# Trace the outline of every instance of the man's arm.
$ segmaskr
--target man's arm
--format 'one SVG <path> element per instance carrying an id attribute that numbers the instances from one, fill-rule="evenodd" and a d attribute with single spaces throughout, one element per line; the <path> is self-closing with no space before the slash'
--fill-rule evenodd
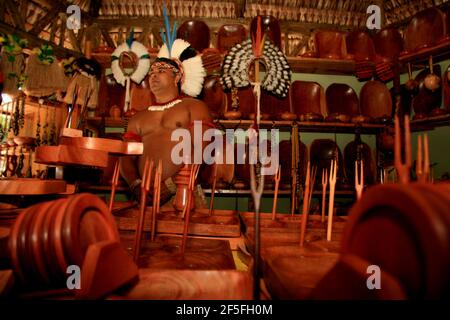
<path id="1" fill-rule="evenodd" d="M 203 151 L 210 142 L 208 141 L 203 141 L 203 136 L 205 131 L 213 127 L 212 118 L 210 114 L 209 110 L 207 106 L 204 102 L 200 100 L 192 99 L 192 103 L 190 103 L 190 126 L 189 130 L 192 138 L 192 147 L 193 153 L 197 150 L 195 150 L 194 139 L 195 135 L 194 134 L 194 125 L 195 121 L 201 121 L 201 136 L 202 142 L 201 149 L 202 163 L 203 161 Z M 194 154 L 192 155 L 192 162 L 194 162 Z"/>
<path id="2" fill-rule="evenodd" d="M 120 169 L 120 173 L 131 189 L 135 189 L 132 187 L 139 187 L 138 181 L 139 183 L 140 176 L 138 168 L 138 156 L 122 156 L 119 163 Z M 136 124 L 136 117 L 132 117 L 129 122 L 128 127 L 128 132 L 135 133 L 133 134 L 138 134 Z"/>

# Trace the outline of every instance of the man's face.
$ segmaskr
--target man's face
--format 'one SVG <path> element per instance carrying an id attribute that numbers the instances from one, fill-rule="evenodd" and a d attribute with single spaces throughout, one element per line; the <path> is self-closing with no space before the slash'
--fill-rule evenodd
<path id="1" fill-rule="evenodd" d="M 157 62 L 152 65 L 149 76 L 150 84 L 150 88 L 152 92 L 156 94 L 159 92 L 166 90 L 174 89 L 174 88 L 178 90 L 177 84 L 179 80 L 179 74 L 175 68 L 169 64 L 161 62 Z"/>

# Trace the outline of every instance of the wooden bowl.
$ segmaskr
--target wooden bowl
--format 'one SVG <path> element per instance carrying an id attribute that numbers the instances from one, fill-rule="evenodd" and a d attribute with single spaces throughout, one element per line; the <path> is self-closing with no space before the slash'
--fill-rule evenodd
<path id="1" fill-rule="evenodd" d="M 21 233 L 22 225 L 24 221 L 27 216 L 27 209 L 24 209 L 19 215 L 13 225 L 10 235 L 9 240 L 9 244 L 11 259 L 11 263 L 13 267 L 15 275 L 17 275 L 19 279 L 22 283 L 25 283 L 25 276 L 20 259 L 21 255 L 21 251 L 19 249 L 19 244 Z"/>
<path id="2" fill-rule="evenodd" d="M 67 199 L 61 199 L 56 201 L 51 207 L 49 211 L 52 215 L 52 220 L 51 220 L 48 232 L 48 252 L 47 256 L 49 260 L 49 264 L 52 269 L 52 273 L 55 273 L 55 279 L 61 280 L 61 276 L 66 274 L 68 264 L 67 259 L 65 255 L 62 243 L 62 223 L 64 218 L 65 210 L 67 203 Z"/>
<path id="3" fill-rule="evenodd" d="M 404 37 L 405 41 L 405 50 L 412 52 L 430 47 L 438 43 L 445 35 L 444 16 L 442 12 L 434 6 L 418 13 L 412 18 L 405 31 Z"/>
<path id="4" fill-rule="evenodd" d="M 59 210 L 59 205 L 67 199 L 58 199 L 60 200 L 53 201 L 49 208 L 48 208 L 46 216 L 42 226 L 41 237 L 41 243 L 43 248 L 44 254 L 44 258 L 48 269 L 50 280 L 53 284 L 57 283 L 61 283 L 65 277 L 59 272 L 55 254 L 54 244 L 54 232 L 53 234 L 54 227 L 55 217 Z"/>
<path id="5" fill-rule="evenodd" d="M 28 137 L 20 136 L 18 137 L 14 137 L 13 139 L 15 144 L 16 144 L 19 146 L 24 146 L 22 145 L 28 146 L 32 146 L 35 144 L 36 138 L 32 137 Z"/>
<path id="6" fill-rule="evenodd" d="M 191 46 L 201 53 L 205 49 L 210 48 L 210 30 L 207 24 L 200 20 L 187 20 L 180 25 L 177 29 L 177 38 L 185 40 L 191 44 Z"/>
<path id="7" fill-rule="evenodd" d="M 31 227 L 30 242 L 28 249 L 28 253 L 32 258 L 33 264 L 36 268 L 38 277 L 36 278 L 36 282 L 43 283 L 47 285 L 51 284 L 48 268 L 45 258 L 45 253 L 42 238 L 43 225 L 46 219 L 47 213 L 48 215 L 48 210 L 53 203 L 49 200 L 48 202 L 40 203 L 38 207 L 36 207 L 37 211 L 33 224 Z"/>
<path id="8" fill-rule="evenodd" d="M 87 248 L 91 243 L 107 240 L 113 240 L 115 239 L 113 230 L 106 220 L 109 213 L 105 203 L 98 197 L 88 194 L 79 194 L 70 198 L 66 208 L 66 212 L 62 226 L 62 239 L 64 251 L 67 255 L 69 262 L 72 264 L 82 265 Z M 100 218 L 95 215 L 101 216 Z"/>
<path id="9" fill-rule="evenodd" d="M 244 41 L 247 37 L 247 30 L 243 25 L 239 24 L 226 24 L 221 26 L 217 32 L 217 48 L 221 53 L 225 53 L 235 45 Z"/>
<path id="10" fill-rule="evenodd" d="M 403 40 L 401 35 L 396 28 L 389 27 L 381 30 L 374 35 L 373 39 L 377 56 L 384 62 L 389 62 L 397 59 L 403 50 Z"/>
<path id="11" fill-rule="evenodd" d="M 327 114 L 333 117 L 335 121 L 349 122 L 352 117 L 360 114 L 359 109 L 359 102 L 358 97 L 356 93 L 351 87 L 346 84 L 338 83 L 332 83 L 326 90 L 326 96 Z M 339 118 L 340 115 L 346 116 L 343 118 Z M 327 122 L 331 118 L 327 117 Z"/>
<path id="12" fill-rule="evenodd" d="M 314 37 L 316 46 L 316 50 L 318 53 L 319 58 L 332 59 L 344 59 L 346 55 L 344 37 L 344 33 L 337 31 L 333 31 L 320 31 L 316 32 Z"/>
<path id="13" fill-rule="evenodd" d="M 373 61 L 375 54 L 375 49 L 374 44 L 371 37 L 367 32 L 359 31 L 354 31 L 348 33 L 345 38 L 347 51 L 347 58 L 351 58 L 351 60 L 362 61 L 360 60 Z"/>
<path id="14" fill-rule="evenodd" d="M 361 90 L 360 95 L 360 106 L 362 115 L 372 118 L 376 120 L 386 118 L 390 119 L 392 114 L 392 99 L 389 90 L 383 82 L 377 81 L 372 80 L 365 83 Z"/>

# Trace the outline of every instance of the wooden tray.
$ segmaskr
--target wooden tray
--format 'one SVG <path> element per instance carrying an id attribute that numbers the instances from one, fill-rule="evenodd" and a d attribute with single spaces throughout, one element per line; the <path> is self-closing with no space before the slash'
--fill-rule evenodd
<path id="1" fill-rule="evenodd" d="M 16 179 L 10 178 L 6 179 L 0 179 L 0 194 L 5 195 L 30 195 L 49 194 L 53 194 L 66 192 L 66 182 L 62 180 L 43 180 L 31 178 L 18 178 Z"/>
<path id="2" fill-rule="evenodd" d="M 249 273 L 235 270 L 210 270 L 206 271 L 192 270 L 165 270 L 139 269 L 139 282 L 132 288 L 120 294 L 112 295 L 107 298 L 112 300 L 119 299 L 150 300 L 194 300 L 198 299 L 203 300 L 248 300 L 252 299 L 252 278 Z"/>
<path id="3" fill-rule="evenodd" d="M 334 266 L 338 260 L 339 254 L 324 252 L 314 252 L 310 250 L 297 247 L 273 247 L 263 253 L 264 267 L 264 280 L 272 296 L 277 299 L 307 299 L 311 292 L 319 282 Z"/>
<path id="4" fill-rule="evenodd" d="M 106 168 L 108 164 L 108 153 L 104 151 L 94 150 L 65 145 L 60 145 L 56 146 L 41 146 L 36 148 L 35 158 L 35 162 L 43 164 L 60 166 L 69 165 L 76 165 L 100 167 Z"/>
<path id="5" fill-rule="evenodd" d="M 293 219 L 290 215 L 284 214 L 276 214 L 277 219 L 273 221 L 270 213 L 261 213 L 260 228 L 260 233 L 261 247 L 264 248 L 274 246 L 300 244 L 300 236 L 301 216 L 295 216 Z M 346 217 L 341 217 L 337 216 L 333 217 L 333 223 L 332 242 L 325 241 L 326 235 L 327 221 L 321 222 L 321 217 L 317 215 L 309 215 L 306 231 L 305 239 L 308 244 L 318 244 L 322 251 L 334 252 L 338 251 L 343 232 L 346 222 Z M 246 246 L 249 250 L 253 250 L 254 242 L 254 213 L 250 212 L 241 213 L 241 217 L 243 222 L 244 238 Z"/>
<path id="6" fill-rule="evenodd" d="M 143 142 L 126 142 L 119 140 L 101 138 L 91 137 L 61 137 L 59 141 L 62 145 L 72 146 L 85 149 L 102 151 L 114 154 L 121 155 L 143 155 Z"/>
<path id="7" fill-rule="evenodd" d="M 187 240 L 185 253 L 181 254 L 181 247 L 182 237 L 174 235 L 157 235 L 154 242 L 144 235 L 139 258 L 137 264 L 141 268 L 157 269 L 212 270 L 231 270 L 236 269 L 228 240 L 188 238 Z M 121 238 L 123 246 L 127 249 L 132 248 L 134 243 L 134 233 L 122 233 Z"/>
<path id="8" fill-rule="evenodd" d="M 230 210 L 213 210 L 213 214 L 209 216 L 209 209 L 197 209 L 191 213 L 188 234 L 193 235 L 223 237 L 240 237 L 240 223 L 236 211 Z M 166 209 L 162 208 L 161 213 L 157 215 L 156 233 L 182 234 L 184 229 L 184 221 L 181 217 L 180 214 L 169 208 Z M 116 213 L 115 217 L 119 230 L 127 230 L 132 231 L 136 230 L 138 218 L 138 208 L 133 208 Z M 144 231 L 151 231 L 151 207 L 147 207 L 144 225 Z"/>

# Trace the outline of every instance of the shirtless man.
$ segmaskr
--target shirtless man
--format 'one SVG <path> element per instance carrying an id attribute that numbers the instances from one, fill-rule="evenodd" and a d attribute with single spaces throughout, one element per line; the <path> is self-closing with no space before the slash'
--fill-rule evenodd
<path id="1" fill-rule="evenodd" d="M 143 156 L 137 157 L 122 157 L 120 165 L 121 173 L 135 196 L 139 194 L 141 179 L 146 157 L 156 165 L 161 158 L 163 166 L 161 193 L 161 203 L 167 202 L 171 195 L 164 182 L 175 175 L 181 168 L 183 164 L 174 164 L 171 158 L 172 149 L 179 141 L 171 141 L 172 131 L 181 128 L 189 129 L 193 138 L 193 121 L 200 120 L 206 125 L 212 123 L 208 108 L 202 101 L 189 97 L 180 95 L 183 72 L 178 63 L 170 59 L 158 58 L 151 66 L 149 78 L 150 88 L 156 99 L 155 103 L 146 110 L 141 111 L 131 118 L 128 127 L 128 132 L 140 136 L 144 146 Z"/>

